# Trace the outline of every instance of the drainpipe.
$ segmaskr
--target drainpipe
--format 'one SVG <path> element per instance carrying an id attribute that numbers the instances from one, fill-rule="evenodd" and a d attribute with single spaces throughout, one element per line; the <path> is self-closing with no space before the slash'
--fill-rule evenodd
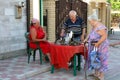
<path id="1" fill-rule="evenodd" d="M 27 31 L 28 32 L 29 32 L 30 20 L 30 0 L 26 0 L 26 18 L 27 26 L 26 24 L 27 28 L 26 27 Z M 29 46 L 28 45 L 28 40 L 26 44 L 27 44 L 27 54 L 28 52 Z"/>
<path id="2" fill-rule="evenodd" d="M 39 0 L 39 7 L 40 11 L 39 9 L 40 13 L 39 11 L 40 15 L 39 13 L 40 17 L 40 23 L 42 27 L 43 25 L 43 0 Z"/>
<path id="3" fill-rule="evenodd" d="M 29 32 L 30 20 L 30 0 L 26 0 L 26 16 L 27 28 L 27 32 Z"/>

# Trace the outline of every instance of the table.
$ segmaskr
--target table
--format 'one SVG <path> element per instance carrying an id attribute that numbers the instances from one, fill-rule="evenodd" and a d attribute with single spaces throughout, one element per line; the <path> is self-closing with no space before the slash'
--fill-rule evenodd
<path id="1" fill-rule="evenodd" d="M 52 69 L 51 73 L 55 72 L 54 71 L 53 67 L 54 69 L 54 67 L 58 69 L 59 68 L 64 68 L 68 70 L 68 63 L 73 56 L 74 56 L 74 60 L 75 62 L 74 63 L 76 64 L 76 53 L 80 54 L 84 56 L 84 51 L 86 51 L 85 53 L 87 54 L 87 51 L 86 46 L 84 49 L 84 45 L 83 44 L 78 46 L 74 46 L 62 45 L 51 44 L 50 49 L 51 47 L 51 52 L 50 50 L 51 55 L 51 59 Z M 74 67 L 74 71 L 76 71 L 76 65 Z M 76 75 L 76 72 L 74 72 L 74 75 Z M 85 48 L 86 50 L 84 50 Z"/>

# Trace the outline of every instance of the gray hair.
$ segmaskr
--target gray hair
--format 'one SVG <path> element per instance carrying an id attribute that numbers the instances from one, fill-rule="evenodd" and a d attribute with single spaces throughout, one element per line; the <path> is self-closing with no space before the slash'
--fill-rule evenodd
<path id="1" fill-rule="evenodd" d="M 69 15 L 72 15 L 77 16 L 77 12 L 75 10 L 71 10 L 69 13 Z"/>
<path id="2" fill-rule="evenodd" d="M 94 20 L 98 21 L 98 16 L 96 12 L 95 12 L 87 18 L 89 19 L 87 20 Z"/>

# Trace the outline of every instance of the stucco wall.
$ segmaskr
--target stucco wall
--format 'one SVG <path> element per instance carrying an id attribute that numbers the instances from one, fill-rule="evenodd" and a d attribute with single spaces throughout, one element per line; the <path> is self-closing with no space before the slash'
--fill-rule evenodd
<path id="1" fill-rule="evenodd" d="M 17 4 L 20 2 L 25 1 L 27 0 L 8 0 L 6 1 L 0 0 L 0 56 L 2 53 L 2 55 L 7 53 L 10 52 L 16 51 L 18 50 L 22 50 L 26 48 L 26 42 L 24 36 L 25 31 L 26 33 L 26 7 L 23 7 L 22 10 L 22 18 L 20 19 L 16 19 L 15 16 L 15 4 Z M 21 54 L 23 53 L 19 53 L 17 54 Z"/>

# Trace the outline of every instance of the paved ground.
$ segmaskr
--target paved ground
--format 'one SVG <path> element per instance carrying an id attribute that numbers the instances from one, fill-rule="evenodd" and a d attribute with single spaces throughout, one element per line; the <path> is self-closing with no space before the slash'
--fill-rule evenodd
<path id="1" fill-rule="evenodd" d="M 49 63 L 45 63 L 42 65 L 39 64 L 39 60 L 37 58 L 36 62 L 33 62 L 31 58 L 31 61 L 29 65 L 27 62 L 27 56 L 19 56 L 21 57 L 11 58 L 13 59 L 0 60 L 0 80 L 26 80 L 26 78 L 31 76 L 37 74 L 48 71 L 50 67 Z"/>
<path id="2" fill-rule="evenodd" d="M 84 71 L 83 70 L 79 72 L 78 70 L 76 78 L 72 73 L 74 72 L 72 70 L 68 71 L 67 71 L 63 69 L 60 70 L 58 70 L 54 72 L 56 73 L 52 74 L 49 72 L 45 72 L 47 73 L 40 74 L 26 80 L 84 80 Z M 120 68 L 119 70 L 120 66 L 120 61 L 119 63 L 120 59 L 119 57 L 120 55 L 120 51 L 119 53 L 120 47 L 118 46 L 116 47 L 110 47 L 109 51 L 110 49 L 109 62 L 109 69 L 106 73 L 105 76 L 105 80 L 120 80 Z M 88 80 L 95 80 L 92 78 L 88 77 Z"/>
<path id="3" fill-rule="evenodd" d="M 49 70 L 50 70 L 50 65 L 49 63 L 45 63 L 41 65 L 40 66 L 39 61 L 38 57 L 39 58 L 38 56 L 37 59 L 34 63 L 31 58 L 30 64 L 27 63 L 27 56 L 20 56 L 18 57 L 9 59 L 1 60 L 0 61 L 0 80 L 84 80 L 84 72 L 82 68 L 82 70 L 77 72 L 77 76 L 73 76 L 73 71 L 71 70 L 67 71 L 63 69 L 55 70 L 54 74 L 51 74 Z M 118 45 L 119 46 L 111 47 L 109 49 L 109 54 L 110 52 L 109 59 L 109 69 L 105 74 L 105 80 L 120 80 L 120 54 L 119 49 L 120 51 L 120 46 Z M 114 35 L 110 35 L 109 39 L 110 43 L 113 43 L 119 41 L 120 37 L 119 31 L 115 31 Z M 88 77 L 88 80 L 95 80 L 92 78 Z"/>

